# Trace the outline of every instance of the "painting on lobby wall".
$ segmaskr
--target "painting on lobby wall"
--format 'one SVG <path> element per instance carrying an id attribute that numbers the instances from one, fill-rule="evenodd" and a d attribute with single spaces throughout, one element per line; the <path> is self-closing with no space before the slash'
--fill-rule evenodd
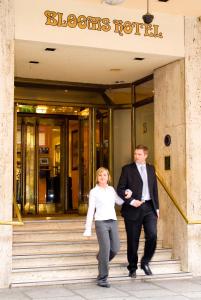
<path id="1" fill-rule="evenodd" d="M 74 130 L 73 132 L 72 130 L 72 141 L 71 139 L 72 145 L 72 170 L 77 170 L 78 168 L 78 157 L 79 141 L 78 130 Z"/>

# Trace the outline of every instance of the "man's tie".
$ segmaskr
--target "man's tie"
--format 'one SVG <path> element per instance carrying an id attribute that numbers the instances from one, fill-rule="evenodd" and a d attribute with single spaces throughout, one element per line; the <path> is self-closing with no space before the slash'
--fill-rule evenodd
<path id="1" fill-rule="evenodd" d="M 147 177 L 146 168 L 145 170 L 146 166 L 145 165 L 141 165 L 140 167 L 141 175 L 143 183 L 142 198 L 142 200 L 149 200 L 145 198 L 147 197 L 147 196 L 149 192 L 148 191 L 148 184 Z"/>

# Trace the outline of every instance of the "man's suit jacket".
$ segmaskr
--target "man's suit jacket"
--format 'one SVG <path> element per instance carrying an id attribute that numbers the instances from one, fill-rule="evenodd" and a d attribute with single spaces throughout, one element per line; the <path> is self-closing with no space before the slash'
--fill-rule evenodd
<path id="1" fill-rule="evenodd" d="M 135 163 L 130 163 L 132 164 L 127 165 L 122 168 L 122 171 L 117 188 L 117 192 L 120 197 L 124 200 L 121 211 L 122 215 L 125 219 L 132 220 L 136 220 L 140 217 L 141 207 L 136 208 L 129 203 L 134 199 L 141 200 L 142 196 L 143 181 L 137 167 Z M 154 167 L 152 165 L 146 164 L 147 175 L 148 179 L 148 183 L 150 196 L 153 206 L 155 213 L 158 208 L 159 210 L 158 192 L 157 181 Z M 132 197 L 129 199 L 125 199 L 125 190 L 129 188 L 132 192 Z"/>

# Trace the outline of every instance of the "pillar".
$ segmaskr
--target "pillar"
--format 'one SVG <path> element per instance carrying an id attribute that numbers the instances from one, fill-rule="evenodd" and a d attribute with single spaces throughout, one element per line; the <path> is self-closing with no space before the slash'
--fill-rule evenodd
<path id="1" fill-rule="evenodd" d="M 188 219 L 201 221 L 201 19 L 194 17 L 186 17 L 185 20 L 185 77 L 186 83 L 185 87 L 186 99 L 186 163 L 187 185 L 187 207 Z M 194 275 L 201 275 L 200 261 L 201 261 L 201 224 L 193 224 L 188 226 L 188 260 L 189 270 L 193 272 Z"/>
<path id="2" fill-rule="evenodd" d="M 186 223 L 167 195 L 160 186 L 161 220 L 161 237 L 164 241 L 164 246 L 169 246 L 173 248 L 173 253 L 175 258 L 180 258 L 182 263 L 182 270 L 191 272 L 195 275 L 201 275 L 200 263 L 201 259 L 201 224 L 198 223 L 201 221 L 201 23 L 199 18 L 191 17 L 185 17 L 185 58 L 174 62 L 158 69 L 154 73 L 155 107 L 155 151 L 156 167 L 190 223 Z M 171 166 L 171 170 L 165 170 L 164 161 L 164 156 L 170 156 Z M 170 134 L 172 142 L 169 146 L 165 146 L 164 141 L 165 134 Z"/>
<path id="3" fill-rule="evenodd" d="M 0 3 L 0 68 L 0 134 L 0 191 L 1 198 L 0 205 L 0 221 L 5 221 L 12 220 L 13 185 L 13 121 L 14 99 L 14 4 L 13 0 L 2 0 Z M 0 225 L 0 256 L 1 260 L 0 269 L 0 288 L 8 287 L 11 281 L 12 261 L 12 227 L 8 225 Z"/>

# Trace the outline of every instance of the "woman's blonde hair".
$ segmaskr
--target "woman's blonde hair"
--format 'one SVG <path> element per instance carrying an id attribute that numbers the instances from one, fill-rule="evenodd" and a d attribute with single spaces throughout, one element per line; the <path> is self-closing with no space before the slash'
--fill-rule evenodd
<path id="1" fill-rule="evenodd" d="M 108 169 L 104 167 L 99 167 L 101 168 L 97 169 L 96 174 L 96 183 L 98 183 L 98 177 L 102 172 L 106 171 L 108 175 L 108 185 L 110 183 L 111 179 L 111 177 Z"/>

